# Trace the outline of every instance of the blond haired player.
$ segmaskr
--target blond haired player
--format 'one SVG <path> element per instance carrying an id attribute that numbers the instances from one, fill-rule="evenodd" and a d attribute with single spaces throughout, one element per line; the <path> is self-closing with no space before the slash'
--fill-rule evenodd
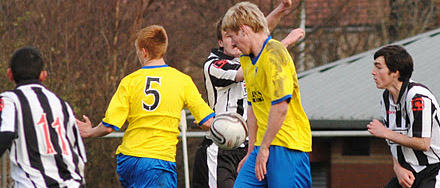
<path id="1" fill-rule="evenodd" d="M 248 152 L 242 161 L 241 168 L 234 187 L 311 187 L 310 164 L 308 154 L 311 150 L 311 133 L 309 121 L 301 105 L 299 89 L 295 67 L 292 59 L 284 45 L 270 37 L 266 19 L 256 5 L 246 2 L 237 4 L 229 9 L 223 18 L 222 30 L 226 31 L 226 35 L 231 37 L 233 42 L 242 52 L 240 59 L 246 84 L 249 107 L 248 112 L 249 144 Z"/>

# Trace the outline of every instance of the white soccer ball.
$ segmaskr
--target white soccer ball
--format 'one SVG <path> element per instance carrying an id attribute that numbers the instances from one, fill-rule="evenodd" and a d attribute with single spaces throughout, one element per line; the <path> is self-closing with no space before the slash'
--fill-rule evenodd
<path id="1" fill-rule="evenodd" d="M 211 125 L 210 130 L 211 138 L 215 144 L 219 146 L 219 148 L 227 150 L 234 149 L 238 148 L 245 140 L 247 136 L 247 126 L 240 114 L 234 113 L 220 113 L 215 116 Z"/>

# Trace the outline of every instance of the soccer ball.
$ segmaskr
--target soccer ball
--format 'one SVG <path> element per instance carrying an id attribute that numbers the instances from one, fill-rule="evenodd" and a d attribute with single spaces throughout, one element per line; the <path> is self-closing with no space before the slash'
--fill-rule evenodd
<path id="1" fill-rule="evenodd" d="M 234 149 L 238 148 L 245 140 L 247 136 L 247 126 L 240 114 L 234 113 L 220 113 L 215 116 L 211 125 L 210 130 L 211 138 L 215 144 L 219 146 L 219 148 L 227 150 Z"/>

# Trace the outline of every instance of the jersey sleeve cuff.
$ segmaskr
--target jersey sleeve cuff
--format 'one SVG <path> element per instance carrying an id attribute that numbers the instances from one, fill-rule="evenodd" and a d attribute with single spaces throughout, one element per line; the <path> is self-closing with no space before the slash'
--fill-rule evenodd
<path id="1" fill-rule="evenodd" d="M 106 127 L 112 128 L 113 129 L 117 131 L 121 130 L 117 127 L 113 125 L 107 123 L 103 121 L 102 120 L 102 124 Z"/>
<path id="2" fill-rule="evenodd" d="M 279 99 L 275 100 L 271 102 L 271 105 L 274 105 L 279 103 L 283 101 L 287 101 L 285 102 L 289 103 L 291 98 L 292 98 L 292 95 L 290 94 L 288 95 L 287 95 Z"/>
<path id="3" fill-rule="evenodd" d="M 204 124 L 202 123 L 205 123 L 209 118 L 210 120 L 210 118 L 215 116 L 215 113 L 214 112 L 210 114 L 203 119 L 197 124 L 200 126 Z"/>
<path id="4" fill-rule="evenodd" d="M 249 101 L 247 101 L 248 105 L 251 106 L 252 106 L 252 103 Z"/>

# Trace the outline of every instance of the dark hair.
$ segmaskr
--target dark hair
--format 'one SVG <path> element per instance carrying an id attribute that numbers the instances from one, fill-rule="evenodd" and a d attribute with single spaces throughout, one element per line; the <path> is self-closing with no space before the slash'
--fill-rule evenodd
<path id="1" fill-rule="evenodd" d="M 385 60 L 386 65 L 390 71 L 390 72 L 394 72 L 399 71 L 400 75 L 401 76 L 397 79 L 400 81 L 404 81 L 409 80 L 412 74 L 413 70 L 413 62 L 412 58 L 408 52 L 402 47 L 397 45 L 390 45 L 382 48 L 375 52 L 374 57 L 375 60 L 379 57 L 383 56 Z"/>
<path id="2" fill-rule="evenodd" d="M 220 41 L 218 40 L 222 41 L 223 40 L 222 35 L 222 30 L 221 28 L 222 24 L 223 16 L 217 21 L 216 32 L 217 40 Z"/>
<path id="3" fill-rule="evenodd" d="M 38 80 L 41 72 L 43 71 L 44 65 L 41 53 L 35 48 L 31 47 L 22 47 L 14 52 L 11 58 L 9 68 L 11 69 L 13 76 L 15 82 L 17 83 L 21 81 L 30 80 Z"/>

